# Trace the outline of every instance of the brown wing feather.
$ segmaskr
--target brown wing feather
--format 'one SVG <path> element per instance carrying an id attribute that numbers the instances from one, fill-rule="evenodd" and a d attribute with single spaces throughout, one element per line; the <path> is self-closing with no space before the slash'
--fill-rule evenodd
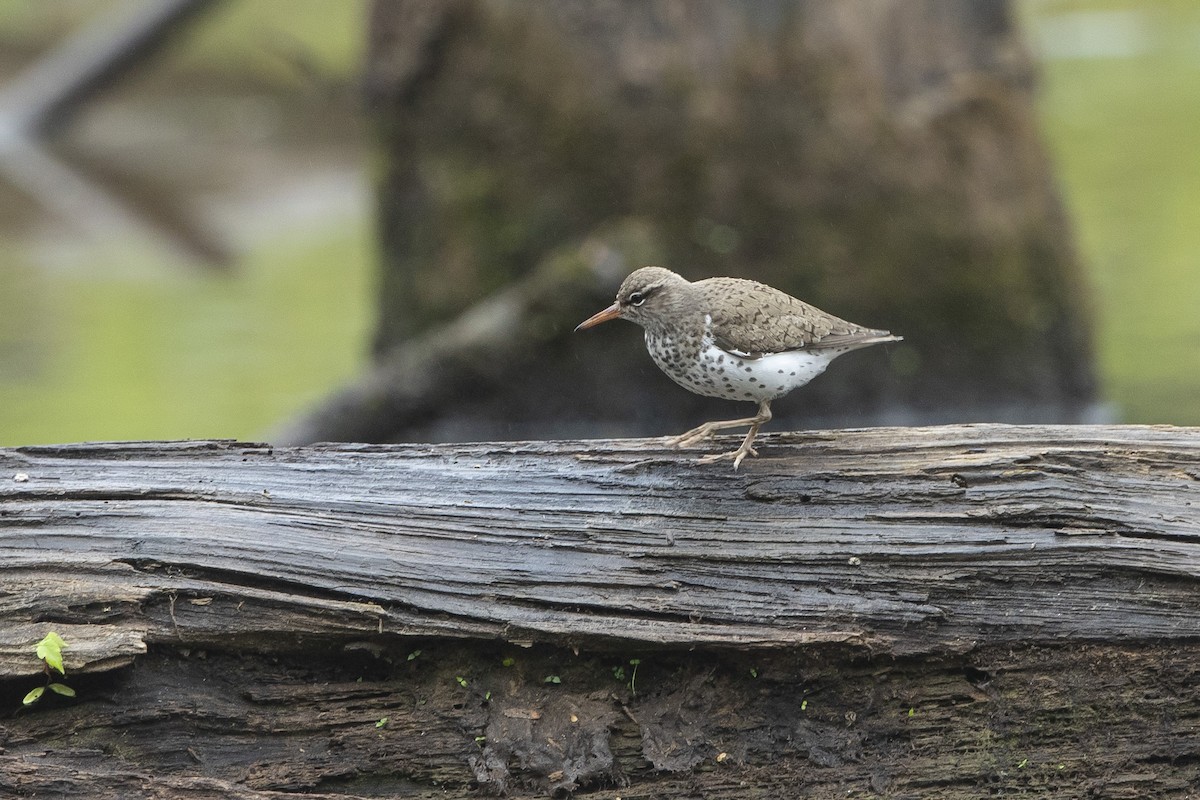
<path id="1" fill-rule="evenodd" d="M 725 349 L 752 355 L 800 349 L 855 348 L 882 341 L 891 341 L 899 339 L 882 330 L 869 329 L 836 317 L 781 291 L 757 282 L 734 278 L 712 278 L 694 283 L 702 292 L 707 306 L 711 311 L 713 331 L 717 344 Z"/>

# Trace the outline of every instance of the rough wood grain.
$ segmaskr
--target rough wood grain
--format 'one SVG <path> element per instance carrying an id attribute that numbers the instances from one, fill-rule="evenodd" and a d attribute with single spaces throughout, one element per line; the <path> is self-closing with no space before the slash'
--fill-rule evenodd
<path id="1" fill-rule="evenodd" d="M 1019 427 L 985 425 L 776 434 L 739 473 L 661 448 L 660 440 L 389 446 L 336 445 L 288 449 L 232 442 L 87 444 L 0 450 L 0 697 L 16 702 L 40 678 L 31 645 L 52 627 L 66 638 L 68 677 L 79 699 L 48 698 L 31 712 L 0 719 L 0 796 L 270 797 L 302 791 L 324 796 L 466 797 L 478 794 L 668 797 L 864 796 L 966 798 L 997 789 L 1039 796 L 1186 797 L 1200 777 L 1200 700 L 1194 687 L 1200 652 L 1200 430 L 1162 427 Z"/>
<path id="2" fill-rule="evenodd" d="M 963 426 L 781 434 L 764 441 L 764 456 L 735 474 L 727 465 L 703 466 L 650 440 L 380 447 L 344 445 L 288 449 L 230 442 L 99 444 L 21 448 L 0 452 L 0 577 L 3 587 L 0 675 L 29 674 L 27 624 L 40 621 L 79 625 L 71 657 L 78 670 L 134 657 L 144 642 L 300 645 L 305 636 L 356 637 L 371 633 L 549 642 L 755 647 L 844 641 L 880 653 L 959 652 L 1000 642 L 1192 637 L 1200 632 L 1200 520 L 1200 431 L 1176 428 Z"/>

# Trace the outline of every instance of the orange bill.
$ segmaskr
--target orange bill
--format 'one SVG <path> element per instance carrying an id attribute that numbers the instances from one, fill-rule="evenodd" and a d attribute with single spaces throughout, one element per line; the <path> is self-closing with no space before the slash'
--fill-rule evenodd
<path id="1" fill-rule="evenodd" d="M 619 317 L 620 309 L 618 303 L 614 302 L 613 304 L 590 317 L 575 328 L 576 332 Z"/>

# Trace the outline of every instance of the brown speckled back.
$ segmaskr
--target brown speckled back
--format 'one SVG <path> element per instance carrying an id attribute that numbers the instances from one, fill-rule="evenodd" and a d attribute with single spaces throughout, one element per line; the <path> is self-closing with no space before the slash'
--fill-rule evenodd
<path id="1" fill-rule="evenodd" d="M 719 277 L 698 281 L 693 284 L 702 294 L 704 304 L 712 317 L 713 332 L 718 344 L 725 348 L 751 354 L 778 352 L 803 348 L 814 349 L 835 348 L 848 350 L 890 339 L 887 331 L 870 329 L 836 317 L 770 286 L 746 279 Z"/>

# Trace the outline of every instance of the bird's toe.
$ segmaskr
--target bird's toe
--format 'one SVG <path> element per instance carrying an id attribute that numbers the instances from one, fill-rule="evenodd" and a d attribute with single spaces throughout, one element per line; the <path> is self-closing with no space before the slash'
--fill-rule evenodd
<path id="1" fill-rule="evenodd" d="M 757 451 L 754 447 L 744 447 L 732 451 L 721 453 L 702 456 L 697 459 L 697 463 L 708 464 L 726 460 L 733 460 L 735 471 L 747 455 L 755 456 L 759 455 Z"/>
<path id="2" fill-rule="evenodd" d="M 733 454 L 734 466 L 735 471 L 739 468 L 740 464 L 747 454 L 749 455 L 757 457 L 758 453 L 757 450 L 752 447 L 748 447 L 746 448 L 741 448 Z"/>
<path id="3" fill-rule="evenodd" d="M 712 431 L 702 426 L 700 428 L 694 429 L 679 435 L 667 437 L 666 441 L 669 446 L 677 448 L 685 447 L 699 442 L 712 436 Z"/>

